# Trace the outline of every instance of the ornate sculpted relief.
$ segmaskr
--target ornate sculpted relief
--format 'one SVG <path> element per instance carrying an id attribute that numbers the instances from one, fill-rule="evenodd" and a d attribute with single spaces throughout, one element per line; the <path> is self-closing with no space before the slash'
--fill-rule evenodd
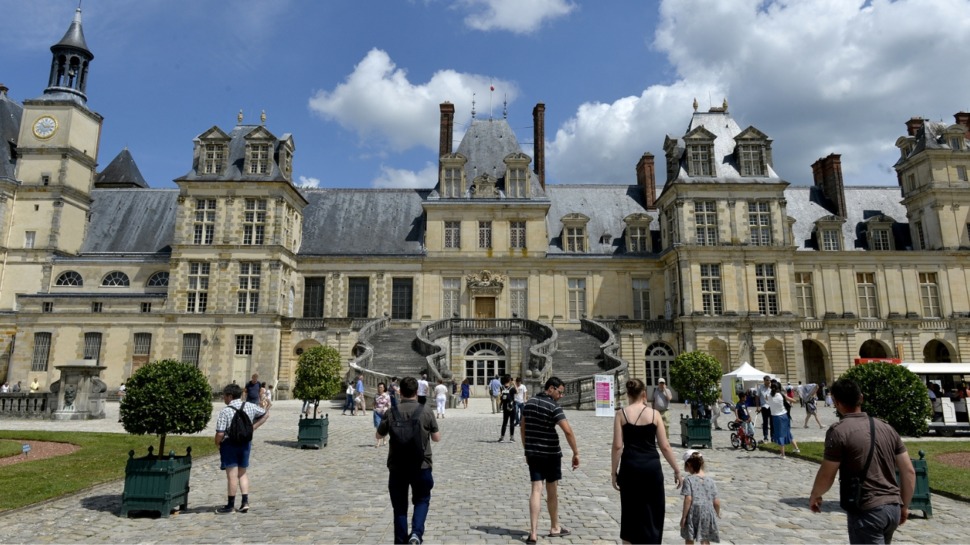
<path id="1" fill-rule="evenodd" d="M 472 187 L 472 194 L 473 198 L 498 198 L 498 193 L 496 185 L 498 180 L 488 175 L 482 175 L 474 179 Z"/>
<path id="2" fill-rule="evenodd" d="M 466 276 L 466 284 L 472 295 L 498 295 L 502 290 L 506 281 L 506 277 L 502 275 L 493 273 L 487 270 L 483 270 L 477 274 L 471 274 Z"/>

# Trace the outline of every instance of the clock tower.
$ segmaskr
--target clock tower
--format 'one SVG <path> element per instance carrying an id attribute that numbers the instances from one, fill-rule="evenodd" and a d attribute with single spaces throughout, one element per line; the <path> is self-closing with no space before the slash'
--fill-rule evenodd
<path id="1" fill-rule="evenodd" d="M 86 90 L 90 63 L 94 57 L 87 46 L 82 29 L 80 8 L 77 8 L 71 25 L 61 40 L 51 47 L 52 57 L 48 85 L 40 97 L 24 101 L 17 148 L 17 164 L 15 176 L 19 183 L 8 240 L 9 250 L 44 251 L 65 255 L 75 254 L 82 245 L 95 175 L 102 117 L 88 108 Z"/>

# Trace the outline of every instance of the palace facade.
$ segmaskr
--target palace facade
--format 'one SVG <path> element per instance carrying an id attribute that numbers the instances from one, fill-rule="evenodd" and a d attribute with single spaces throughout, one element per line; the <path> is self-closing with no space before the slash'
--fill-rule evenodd
<path id="1" fill-rule="evenodd" d="M 745 361 L 790 381 L 831 381 L 861 357 L 937 362 L 970 360 L 970 181 L 970 113 L 957 113 L 952 124 L 911 118 L 898 140 L 897 185 L 844 185 L 839 154 L 813 163 L 814 186 L 791 186 L 773 167 L 771 138 L 756 128 L 738 126 L 725 104 L 707 111 L 685 111 L 686 131 L 666 138 L 660 154 L 631 159 L 631 185 L 554 185 L 545 181 L 544 104 L 534 106 L 532 150 L 524 150 L 506 119 L 473 119 L 456 149 L 453 144 L 455 108 L 440 104 L 439 182 L 426 189 L 302 189 L 293 184 L 296 138 L 260 124 L 201 127 L 176 189 L 151 189 L 127 149 L 98 170 L 102 117 L 89 107 L 86 87 L 92 55 L 84 39 L 79 10 L 63 39 L 53 46 L 48 84 L 37 98 L 17 103 L 0 88 L 0 375 L 8 381 L 48 385 L 59 378 L 54 366 L 85 358 L 106 367 L 101 376 L 112 390 L 150 359 L 174 358 L 199 365 L 215 387 L 256 373 L 288 392 L 299 352 L 315 344 L 332 344 L 349 360 L 359 355 L 358 335 L 363 324 L 383 318 L 387 328 L 414 329 L 455 317 L 481 319 L 523 318 L 563 331 L 578 329 L 584 317 L 604 324 L 613 332 L 630 375 L 654 384 L 679 352 L 700 349 L 715 355 L 726 371 Z M 457 378 L 480 372 L 465 364 L 470 344 L 451 341 L 446 365 Z M 509 353 L 504 369 L 516 375 L 527 369 L 520 352 L 496 337 L 490 354 Z"/>

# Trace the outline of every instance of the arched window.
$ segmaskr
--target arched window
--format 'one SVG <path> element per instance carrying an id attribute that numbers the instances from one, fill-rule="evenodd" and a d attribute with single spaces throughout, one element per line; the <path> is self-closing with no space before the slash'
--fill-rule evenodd
<path id="1" fill-rule="evenodd" d="M 472 387 L 479 387 L 475 393 L 479 395 L 484 394 L 484 388 L 492 377 L 505 375 L 507 371 L 507 360 L 505 348 L 497 343 L 489 341 L 481 341 L 471 344 L 466 351 L 465 362 L 465 378 L 470 379 Z"/>
<path id="2" fill-rule="evenodd" d="M 648 346 L 646 353 L 646 373 L 645 382 L 648 387 L 655 387 L 661 378 L 665 379 L 669 384 L 669 366 L 674 358 L 674 353 L 672 348 L 664 342 L 656 342 Z"/>
<path id="3" fill-rule="evenodd" d="M 83 286 L 83 279 L 80 274 L 74 271 L 66 271 L 56 278 L 55 286 Z"/>
<path id="4" fill-rule="evenodd" d="M 119 271 L 112 271 L 103 278 L 101 285 L 107 287 L 126 287 L 131 284 L 127 275 Z"/>
<path id="5" fill-rule="evenodd" d="M 153 274 L 149 279 L 147 283 L 147 287 L 167 287 L 169 283 L 169 272 L 165 271 L 161 271 Z"/>

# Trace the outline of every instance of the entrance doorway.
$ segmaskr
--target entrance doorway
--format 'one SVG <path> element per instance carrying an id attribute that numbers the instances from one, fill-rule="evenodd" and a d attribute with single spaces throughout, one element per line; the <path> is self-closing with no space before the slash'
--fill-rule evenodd
<path id="1" fill-rule="evenodd" d="M 475 317 L 481 319 L 493 319 L 496 315 L 495 311 L 496 305 L 496 301 L 495 297 L 475 297 Z"/>
<path id="2" fill-rule="evenodd" d="M 466 352 L 465 365 L 465 378 L 469 379 L 471 386 L 471 395 L 475 397 L 483 397 L 488 395 L 488 384 L 492 377 L 506 374 L 508 369 L 505 349 L 499 344 L 489 341 L 483 341 L 472 344 Z"/>
<path id="3" fill-rule="evenodd" d="M 823 382 L 829 383 L 827 376 L 825 361 L 825 354 L 822 348 L 817 342 L 810 340 L 802 340 L 802 350 L 804 359 L 805 375 L 806 384 L 814 383 L 819 385 Z"/>

